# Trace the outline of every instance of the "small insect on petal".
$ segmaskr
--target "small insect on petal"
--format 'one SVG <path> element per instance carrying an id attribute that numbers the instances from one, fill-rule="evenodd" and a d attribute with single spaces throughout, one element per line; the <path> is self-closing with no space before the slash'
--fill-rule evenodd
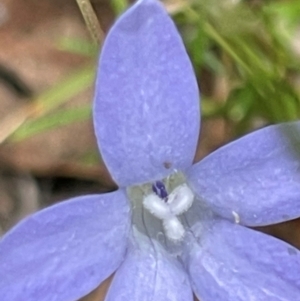
<path id="1" fill-rule="evenodd" d="M 153 193 L 146 196 L 143 201 L 144 208 L 145 208 L 152 214 L 156 217 L 160 219 L 167 219 L 171 217 L 171 215 L 172 215 L 168 204 L 163 201 L 160 197 Z"/>
<path id="2" fill-rule="evenodd" d="M 185 184 L 182 184 L 174 189 L 168 198 L 168 203 L 170 207 L 171 211 L 174 215 L 178 215 L 183 213 L 187 211 L 191 206 L 193 202 L 194 198 L 194 195 L 190 188 Z"/>
<path id="3" fill-rule="evenodd" d="M 171 240 L 175 241 L 179 241 L 184 237 L 185 231 L 183 226 L 179 220 L 176 216 L 173 216 L 173 217 L 166 219 L 163 220 L 163 226 L 166 236 Z"/>

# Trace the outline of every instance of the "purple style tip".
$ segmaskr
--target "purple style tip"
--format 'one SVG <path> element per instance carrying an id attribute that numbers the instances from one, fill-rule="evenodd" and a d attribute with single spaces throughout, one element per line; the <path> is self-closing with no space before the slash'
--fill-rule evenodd
<path id="1" fill-rule="evenodd" d="M 165 186 L 163 182 L 159 181 L 157 181 L 152 185 L 152 189 L 160 198 L 164 199 L 167 198 L 168 194 Z"/>

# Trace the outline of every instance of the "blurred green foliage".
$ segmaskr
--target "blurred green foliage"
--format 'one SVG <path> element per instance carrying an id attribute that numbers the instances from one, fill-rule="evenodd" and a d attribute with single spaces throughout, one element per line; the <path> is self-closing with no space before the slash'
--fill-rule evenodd
<path id="1" fill-rule="evenodd" d="M 166 0 L 164 3 L 178 26 L 192 61 L 202 91 L 202 115 L 205 119 L 218 117 L 223 118 L 234 128 L 234 135 L 240 135 L 258 126 L 285 121 L 298 119 L 300 115 L 299 85 L 300 81 L 300 46 L 295 50 L 296 35 L 300 33 L 300 1 L 279 1 L 189 0 Z M 61 106 L 75 94 L 93 85 L 94 68 L 84 68 L 36 98 L 43 100 L 44 112 L 34 119 L 29 120 L 17 129 L 12 137 L 17 140 L 24 139 L 41 132 L 55 127 L 90 118 L 90 109 L 85 107 L 71 110 L 67 112 Z M 94 59 L 97 54 L 97 48 L 90 42 L 79 40 L 72 40 L 62 37 L 58 47 L 65 51 L 69 51 L 90 56 Z M 126 9 L 128 2 L 124 0 L 112 0 L 111 4 L 116 16 Z M 223 85 L 223 92 L 219 93 L 221 81 Z"/>
<path id="2" fill-rule="evenodd" d="M 200 87 L 204 75 L 213 79 L 222 79 L 226 86 L 222 97 L 214 98 L 214 90 L 203 95 L 203 115 L 205 119 L 211 116 L 221 116 L 233 124 L 237 135 L 244 133 L 259 124 L 266 124 L 298 119 L 300 115 L 300 106 L 299 89 L 296 85 L 300 75 L 300 45 L 297 52 L 294 46 L 297 32 L 300 32 L 300 1 L 240 1 L 196 0 L 190 2 L 179 10 L 174 17 L 182 31 L 184 39 L 200 82 Z M 211 109 L 212 102 L 216 105 Z M 212 90 L 218 88 L 212 86 Z"/>

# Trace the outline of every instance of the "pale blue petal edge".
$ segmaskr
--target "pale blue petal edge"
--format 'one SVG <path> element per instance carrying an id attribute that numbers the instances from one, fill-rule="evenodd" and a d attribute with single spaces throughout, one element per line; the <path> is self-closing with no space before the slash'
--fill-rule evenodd
<path id="1" fill-rule="evenodd" d="M 300 122 L 291 122 L 270 126 L 252 133 L 217 150 L 190 168 L 187 174 L 188 182 L 197 194 L 199 199 L 206 203 L 213 211 L 226 218 L 249 226 L 268 225 L 300 217 Z"/>
<path id="2" fill-rule="evenodd" d="M 184 260 L 191 279 L 191 282 L 195 293 L 200 300 L 207 301 L 226 301 L 230 300 L 241 301 L 260 301 L 264 300 L 271 301 L 285 301 L 298 300 L 300 295 L 300 252 L 295 248 L 288 244 L 273 237 L 267 235 L 230 222 L 225 220 L 212 220 L 196 224 L 187 238 L 184 253 Z"/>
<path id="3" fill-rule="evenodd" d="M 126 249 L 130 221 L 129 216 L 129 205 L 124 191 L 119 190 L 115 192 L 101 195 L 89 195 L 68 200 L 34 214 L 20 223 L 3 237 L 0 243 L 0 301 L 74 301 L 85 295 L 95 288 L 105 279 L 114 272 L 123 260 Z"/>
<path id="4" fill-rule="evenodd" d="M 199 94 L 197 84 L 192 67 L 181 39 L 172 21 L 158 0 L 140 0 L 126 12 L 121 17 L 112 28 L 105 41 L 99 62 L 94 103 L 94 126 L 99 147 L 104 160 L 113 178 L 119 186 L 123 187 L 156 180 L 164 178 L 175 170 L 182 170 L 191 165 L 194 157 L 198 138 L 200 120 L 199 105 Z"/>

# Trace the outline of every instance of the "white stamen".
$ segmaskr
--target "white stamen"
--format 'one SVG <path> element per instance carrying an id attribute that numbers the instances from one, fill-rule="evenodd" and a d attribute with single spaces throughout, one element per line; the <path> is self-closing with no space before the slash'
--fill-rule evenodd
<path id="1" fill-rule="evenodd" d="M 163 220 L 166 219 L 170 218 L 172 215 L 170 209 L 170 208 L 167 203 L 158 196 L 157 195 L 153 193 L 153 194 L 148 195 L 144 198 L 143 203 L 144 207 L 152 214 L 156 217 Z"/>
<path id="2" fill-rule="evenodd" d="M 179 220 L 176 216 L 173 216 L 173 217 L 166 219 L 163 220 L 163 227 L 166 235 L 170 240 L 177 241 L 181 240 L 184 236 L 185 231 L 183 226 Z"/>
<path id="3" fill-rule="evenodd" d="M 234 211 L 232 211 L 232 212 L 234 219 L 235 223 L 238 224 L 240 223 L 240 217 L 238 213 Z"/>
<path id="4" fill-rule="evenodd" d="M 182 214 L 190 208 L 192 204 L 194 199 L 194 195 L 190 188 L 186 184 L 182 184 L 177 186 L 167 198 L 166 200 L 161 198 L 156 194 L 152 193 L 144 197 L 143 202 L 143 206 L 153 215 L 157 218 L 162 220 L 164 230 L 166 237 L 173 241 L 177 241 L 181 240 L 184 236 L 185 230 L 183 226 L 177 216 L 178 215 Z"/>
<path id="5" fill-rule="evenodd" d="M 182 184 L 174 189 L 172 193 L 169 195 L 167 203 L 169 204 L 171 211 L 174 215 L 179 215 L 185 212 L 190 208 L 192 204 L 194 199 L 194 195 L 190 188 L 185 184 Z"/>

